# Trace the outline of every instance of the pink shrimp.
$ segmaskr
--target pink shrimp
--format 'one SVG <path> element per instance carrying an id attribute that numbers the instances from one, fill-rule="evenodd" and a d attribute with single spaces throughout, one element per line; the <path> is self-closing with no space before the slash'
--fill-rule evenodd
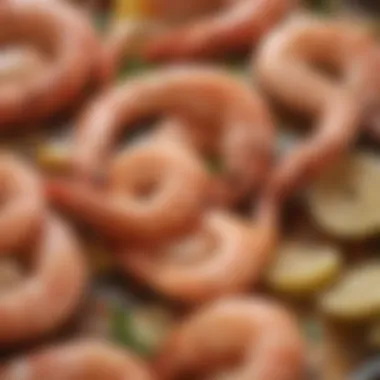
<path id="1" fill-rule="evenodd" d="M 126 273 L 132 275 L 158 292 L 175 300 L 188 303 L 200 303 L 226 295 L 245 291 L 257 283 L 270 260 L 276 241 L 276 229 L 266 213 L 266 219 L 258 218 L 257 225 L 252 226 L 247 222 L 222 211 L 218 212 L 212 211 L 204 214 L 201 224 L 190 234 L 179 239 L 174 239 L 167 245 L 148 250 L 141 248 L 134 249 L 130 247 L 124 248 L 117 257 Z"/>
<path id="2" fill-rule="evenodd" d="M 221 4 L 221 0 L 210 0 L 206 1 L 202 0 L 179 0 L 175 1 L 169 0 L 145 0 L 146 7 L 150 15 L 155 19 L 164 20 L 162 21 L 173 23 L 183 22 L 192 18 L 201 16 L 217 9 Z"/>
<path id="3" fill-rule="evenodd" d="M 367 125 L 369 134 L 370 137 L 377 142 L 380 142 L 380 111 L 379 113 L 380 97 L 379 95 L 380 91 L 380 77 L 379 73 L 380 63 L 380 49 L 378 45 L 375 54 L 374 65 L 372 69 L 372 73 L 374 74 L 373 82 L 375 86 L 375 94 L 373 101 L 368 106 L 365 117 L 365 124 Z"/>
<path id="4" fill-rule="evenodd" d="M 81 255 L 81 250 L 73 234 L 63 221 L 54 216 L 49 216 L 38 237 L 34 248 L 28 253 L 34 265 L 31 275 L 24 282 L 0 295 L 0 343 L 1 347 L 37 338 L 58 328 L 73 312 L 78 305 L 84 292 L 86 281 L 86 267 Z M 29 246 L 23 249 L 29 251 Z"/>
<path id="5" fill-rule="evenodd" d="M 206 200 L 208 178 L 207 173 L 200 161 L 180 146 L 162 141 L 159 143 L 140 144 L 124 151 L 114 159 L 108 173 L 108 189 L 101 191 L 95 189 L 90 186 L 64 180 L 52 180 L 47 184 L 49 198 L 55 201 L 66 210 L 70 211 L 88 224 L 94 227 L 103 234 L 116 238 L 149 242 L 167 239 L 190 228 L 197 221 Z"/>
<path id="6" fill-rule="evenodd" d="M 357 135 L 363 111 L 373 95 L 371 84 L 372 71 L 368 68 L 373 66 L 373 40 L 365 31 L 342 22 L 333 21 L 325 22 L 305 17 L 291 20 L 276 30 L 262 45 L 255 65 L 257 78 L 269 93 L 290 107 L 313 117 L 319 117 L 315 135 L 306 143 L 290 154 L 273 173 L 268 187 L 277 199 L 284 198 L 319 173 L 336 158 L 346 151 Z M 344 72 L 343 84 L 336 83 L 319 72 L 312 65 L 317 63 L 331 66 Z"/>
<path id="7" fill-rule="evenodd" d="M 89 21 L 78 11 L 63 2 L 50 2 L 5 0 L 0 5 L 1 42 L 9 44 L 20 41 L 31 44 L 43 52 L 48 58 L 49 64 L 40 72 L 26 82 L 19 81 L 0 83 L 0 124 L 5 125 L 46 117 L 64 108 L 80 94 L 93 75 L 106 76 L 107 72 L 104 63 L 101 48 Z"/>
<path id="8" fill-rule="evenodd" d="M 154 368 L 159 378 L 163 380 L 173 380 L 187 378 L 245 380 L 299 380 L 304 373 L 305 361 L 304 352 L 305 348 L 301 333 L 294 318 L 287 310 L 276 304 L 262 299 L 244 297 L 223 299 L 206 306 L 192 316 L 176 329 L 171 334 L 154 362 Z"/>
<path id="9" fill-rule="evenodd" d="M 149 60 L 189 59 L 208 56 L 221 55 L 249 48 L 256 43 L 288 13 L 295 7 L 297 0 L 225 0 L 220 2 L 226 7 L 214 16 L 205 17 L 198 21 L 174 28 L 148 41 L 142 55 Z"/>
<path id="10" fill-rule="evenodd" d="M 224 160 L 225 170 L 222 180 L 230 191 L 230 197 L 235 198 L 248 193 L 258 186 L 267 172 L 272 160 L 274 133 L 271 116 L 264 103 L 259 96 L 223 71 L 199 66 L 185 66 L 174 68 L 164 69 L 131 81 L 103 95 L 92 105 L 79 122 L 73 154 L 74 168 L 84 177 L 93 177 L 107 160 L 112 145 L 124 126 L 144 117 L 165 113 L 180 116 L 185 120 L 189 120 L 191 127 L 199 128 L 209 135 L 211 131 L 219 138 L 213 138 Z"/>
<path id="11" fill-rule="evenodd" d="M 45 205 L 40 178 L 33 168 L 21 159 L 7 152 L 0 153 L 0 179 L 2 186 L 3 205 L 0 214 L 0 250 L 4 253 L 9 253 L 10 251 L 17 250 L 25 245 L 38 231 L 43 220 L 45 209 Z"/>
<path id="12" fill-rule="evenodd" d="M 106 343 L 86 341 L 80 341 L 64 345 L 46 348 L 26 356 L 14 359 L 5 364 L 0 374 L 1 380 L 40 380 L 44 379 L 69 380 L 152 380 L 156 378 L 150 373 L 144 362 L 131 353 L 120 349 L 110 344 Z"/>
<path id="13" fill-rule="evenodd" d="M 0 53 L 0 83 L 19 81 L 21 82 L 25 82 L 31 79 L 40 72 L 45 69 L 48 62 L 42 55 L 38 53 L 37 49 L 33 49 L 28 47 L 10 47 L 2 50 Z"/>

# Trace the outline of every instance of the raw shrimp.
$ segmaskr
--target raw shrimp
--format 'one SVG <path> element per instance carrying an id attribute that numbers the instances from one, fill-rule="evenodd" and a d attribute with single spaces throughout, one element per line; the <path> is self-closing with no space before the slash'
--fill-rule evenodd
<path id="1" fill-rule="evenodd" d="M 0 3 L 0 45 L 9 45 L 14 43 L 31 44 L 40 50 L 47 57 L 48 65 L 25 83 L 20 81 L 0 83 L 0 125 L 18 123 L 32 119 L 45 117 L 64 108 L 83 91 L 85 86 L 93 76 L 98 76 L 98 80 L 104 80 L 108 71 L 101 47 L 89 21 L 78 11 L 63 2 L 15 1 L 7 0 Z"/>
<path id="2" fill-rule="evenodd" d="M 306 143 L 291 153 L 273 173 L 268 186 L 273 193 L 274 198 L 283 198 L 319 173 L 336 158 L 346 151 L 357 135 L 362 117 L 367 104 L 374 95 L 371 83 L 374 48 L 373 39 L 363 30 L 346 23 L 337 21 L 325 21 L 298 16 L 277 29 L 264 43 L 260 49 L 255 67 L 257 69 L 256 76 L 266 90 L 272 95 L 288 106 L 309 116 L 319 118 L 314 136 Z M 344 72 L 342 83 L 335 82 L 312 66 L 316 64 L 327 65 Z"/>
<path id="3" fill-rule="evenodd" d="M 213 132 L 215 144 L 224 161 L 225 170 L 221 179 L 230 193 L 227 197 L 238 198 L 249 193 L 261 183 L 272 163 L 274 132 L 270 113 L 261 98 L 246 86 L 223 71 L 203 66 L 194 65 L 169 68 L 129 81 L 125 84 L 102 95 L 84 115 L 78 126 L 73 155 L 74 167 L 82 177 L 95 177 L 99 168 L 103 168 L 115 139 L 121 132 L 123 127 L 142 118 L 163 113 L 180 117 L 190 121 L 191 126 L 204 130 L 207 135 Z"/>
<path id="4" fill-rule="evenodd" d="M 179 145 L 164 141 L 153 141 L 133 146 L 123 151 L 115 157 L 108 171 L 108 185 L 106 191 L 100 191 L 81 183 L 64 180 L 53 180 L 48 183 L 47 188 L 49 198 L 104 234 L 115 238 L 148 242 L 161 240 L 170 237 L 190 228 L 197 220 L 206 201 L 208 177 L 206 170 L 196 156 L 189 153 Z"/>
<path id="5" fill-rule="evenodd" d="M 0 214 L 0 250 L 3 254 L 18 249 L 26 244 L 29 239 L 33 237 L 40 227 L 44 217 L 45 205 L 40 179 L 38 175 L 33 168 L 21 159 L 7 152 L 2 152 L 0 155 L 0 177 L 3 202 Z"/>
<path id="6" fill-rule="evenodd" d="M 143 54 L 146 59 L 154 60 L 185 59 L 227 54 L 232 52 L 250 48 L 252 44 L 256 43 L 288 13 L 295 7 L 297 0 L 224 0 L 220 2 L 223 8 L 214 16 L 207 16 L 202 19 L 173 29 L 161 34 L 147 42 Z"/>
<path id="7" fill-rule="evenodd" d="M 193 233 L 179 239 L 173 239 L 168 245 L 149 250 L 128 248 L 124 248 L 117 257 L 125 271 L 150 286 L 157 292 L 179 301 L 189 303 L 198 303 L 229 294 L 245 291 L 257 283 L 270 260 L 276 241 L 276 230 L 271 220 L 258 218 L 256 225 L 252 226 L 247 222 L 222 211 L 205 212 L 201 223 Z"/>
<path id="8" fill-rule="evenodd" d="M 160 379 L 165 380 L 172 380 L 186 378 L 244 380 L 299 380 L 303 374 L 305 364 L 303 340 L 295 319 L 284 309 L 275 303 L 255 298 L 227 298 L 206 306 L 188 319 L 174 331 L 155 360 L 154 367 Z"/>
<path id="9" fill-rule="evenodd" d="M 26 252 L 33 262 L 32 273 L 19 285 L 0 295 L 0 346 L 5 346 L 36 338 L 44 334 L 51 332 L 58 327 L 72 314 L 74 309 L 78 306 L 85 289 L 86 279 L 86 267 L 81 255 L 82 253 L 74 236 L 65 223 L 54 216 L 50 216 L 42 229 L 42 233 L 38 236 L 36 246 L 31 249 L 33 252 Z M 27 246 L 24 250 L 29 251 L 31 247 Z"/>
<path id="10" fill-rule="evenodd" d="M 17 358 L 5 364 L 0 372 L 0 378 L 3 380 L 40 380 L 44 379 L 67 380 L 153 380 L 154 378 L 150 373 L 144 362 L 128 351 L 122 350 L 110 344 L 93 341 L 81 341 L 73 343 L 47 348 L 41 350 L 23 357 Z"/>

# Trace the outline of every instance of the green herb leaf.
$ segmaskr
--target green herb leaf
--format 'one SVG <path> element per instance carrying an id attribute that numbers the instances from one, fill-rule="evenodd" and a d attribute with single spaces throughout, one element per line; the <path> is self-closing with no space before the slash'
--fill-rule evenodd
<path id="1" fill-rule="evenodd" d="M 140 355 L 144 356 L 148 356 L 152 353 L 150 347 L 139 339 L 136 335 L 135 330 L 133 313 L 129 310 L 125 309 L 118 304 L 113 311 L 110 329 L 111 329 L 111 336 L 114 341 L 124 346 L 128 347 Z"/>
<path id="2" fill-rule="evenodd" d="M 221 159 L 217 157 L 211 157 L 206 160 L 206 164 L 209 171 L 210 172 L 214 174 L 222 173 L 223 171 L 223 163 Z"/>
<path id="3" fill-rule="evenodd" d="M 155 66 L 154 64 L 141 60 L 143 59 L 134 58 L 136 59 L 131 59 L 127 61 L 127 62 L 124 66 L 119 74 L 119 79 L 122 80 L 129 77 L 146 72 L 154 68 Z"/>
<path id="4" fill-rule="evenodd" d="M 305 3 L 306 7 L 314 11 L 322 13 L 329 13 L 333 11 L 335 9 L 335 5 L 333 0 L 305 0 Z"/>

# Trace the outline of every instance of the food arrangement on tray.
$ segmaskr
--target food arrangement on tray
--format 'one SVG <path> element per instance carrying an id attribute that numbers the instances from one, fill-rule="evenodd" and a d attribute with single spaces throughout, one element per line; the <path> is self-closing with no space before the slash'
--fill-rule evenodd
<path id="1" fill-rule="evenodd" d="M 376 1 L 248 0 L 116 0 L 112 1 L 4 0 L 0 4 L 0 173 L 3 201 L 0 217 L 0 314 L 1 380 L 201 380 L 374 380 L 380 376 L 380 153 L 380 53 L 378 22 L 380 7 Z"/>

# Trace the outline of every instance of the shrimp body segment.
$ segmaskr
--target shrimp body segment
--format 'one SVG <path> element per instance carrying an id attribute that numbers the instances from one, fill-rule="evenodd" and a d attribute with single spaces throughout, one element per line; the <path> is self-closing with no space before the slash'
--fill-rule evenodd
<path id="1" fill-rule="evenodd" d="M 24 43 L 30 44 L 47 57 L 44 70 L 36 70 L 35 75 L 26 82 L 18 80 L 0 83 L 0 124 L 5 125 L 48 116 L 64 108 L 77 96 L 81 94 L 92 75 L 100 75 L 102 55 L 102 50 L 90 23 L 83 14 L 64 2 L 43 2 L 15 1 L 7 0 L 0 3 L 0 44 Z"/>
<path id="2" fill-rule="evenodd" d="M 148 285 L 158 292 L 173 299 L 187 303 L 199 303 L 211 300 L 225 295 L 238 293 L 246 290 L 257 283 L 264 269 L 270 260 L 272 252 L 276 242 L 276 230 L 272 224 L 259 221 L 253 226 L 225 212 L 219 211 L 212 211 L 205 213 L 199 226 L 191 233 L 153 250 L 135 249 L 128 248 L 120 254 L 119 260 L 125 271 Z"/>
<path id="3" fill-rule="evenodd" d="M 64 345 L 53 347 L 31 354 L 27 356 L 15 359 L 9 363 L 5 364 L 0 376 L 2 380 L 40 380 L 45 379 L 68 380 L 154 380 L 154 378 L 149 372 L 145 364 L 131 353 L 119 349 L 109 344 L 89 341 L 82 341 Z"/>
<path id="4" fill-rule="evenodd" d="M 63 180 L 53 180 L 48 183 L 47 190 L 49 198 L 54 202 L 103 234 L 112 237 L 125 240 L 152 242 L 166 239 L 191 227 L 197 220 L 206 200 L 208 178 L 207 173 L 198 159 L 176 145 L 163 143 L 137 145 L 120 153 L 113 159 L 108 172 L 108 185 L 106 190 L 98 190 L 85 184 Z"/>
<path id="5" fill-rule="evenodd" d="M 367 103 L 373 95 L 371 80 L 372 73 L 369 69 L 373 64 L 373 39 L 363 30 L 339 21 L 329 22 L 298 16 L 281 26 L 269 36 L 260 48 L 255 68 L 259 82 L 271 95 L 292 109 L 318 119 L 315 133 L 308 142 L 301 146 L 286 158 L 278 170 L 275 170 L 269 185 L 278 197 L 284 197 L 316 175 L 334 159 L 340 156 L 354 140 L 358 132 L 361 118 Z M 343 83 L 335 82 L 315 69 L 315 65 L 323 65 L 343 72 Z"/>
<path id="6" fill-rule="evenodd" d="M 206 16 L 202 19 L 187 23 L 183 26 L 175 27 L 149 40 L 144 49 L 144 56 L 150 60 L 173 60 L 197 58 L 226 54 L 247 49 L 257 42 L 295 7 L 297 1 L 293 0 L 225 0 L 220 3 L 222 8 L 212 16 Z"/>
<path id="7" fill-rule="evenodd" d="M 155 361 L 154 367 L 160 379 L 169 380 L 188 378 L 246 380 L 296 380 L 300 379 L 304 369 L 304 346 L 302 336 L 292 315 L 276 304 L 259 299 L 241 298 L 227 298 L 206 306 L 181 324 L 169 337 Z"/>
<path id="8" fill-rule="evenodd" d="M 259 184 L 267 172 L 272 160 L 274 137 L 274 130 L 270 114 L 261 98 L 250 89 L 224 72 L 206 67 L 193 65 L 163 69 L 128 82 L 100 97 L 85 114 L 79 123 L 73 160 L 74 166 L 82 177 L 93 177 L 98 169 L 106 162 L 116 138 L 121 132 L 123 127 L 145 117 L 161 115 L 179 116 L 185 120 L 190 120 L 191 127 L 198 128 L 208 135 L 212 130 L 216 138 L 216 144 L 223 159 L 225 168 L 223 180 L 232 191 L 239 192 L 249 192 Z"/>
<path id="9" fill-rule="evenodd" d="M 0 346 L 15 344 L 38 337 L 44 334 L 51 332 L 62 324 L 71 314 L 78 305 L 84 292 L 87 278 L 86 266 L 83 261 L 78 243 L 65 223 L 54 216 L 50 216 L 43 229 L 41 236 L 38 240 L 32 256 L 34 264 L 33 272 L 20 285 L 5 292 L 0 295 Z"/>
<path id="10" fill-rule="evenodd" d="M 21 159 L 9 153 L 3 152 L 0 155 L 0 179 L 4 203 L 0 215 L 0 251 L 5 254 L 23 247 L 27 242 L 37 232 L 43 220 L 45 209 L 45 205 L 40 178 L 33 168 Z"/>

